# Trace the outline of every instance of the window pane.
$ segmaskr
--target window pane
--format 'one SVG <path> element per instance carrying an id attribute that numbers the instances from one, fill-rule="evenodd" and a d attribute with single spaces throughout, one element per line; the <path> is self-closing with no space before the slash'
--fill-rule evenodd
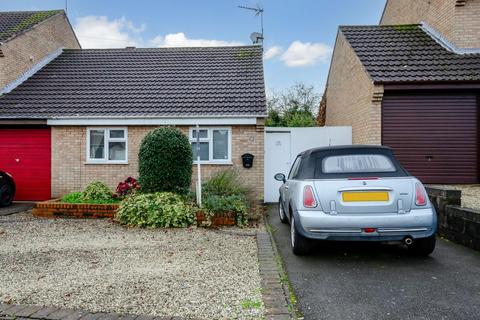
<path id="1" fill-rule="evenodd" d="M 124 142 L 109 142 L 109 160 L 126 160 L 126 143 Z"/>
<path id="2" fill-rule="evenodd" d="M 228 159 L 228 130 L 213 130 L 213 159 L 218 160 L 224 160 Z"/>
<path id="3" fill-rule="evenodd" d="M 118 129 L 120 130 L 112 130 L 108 131 L 110 132 L 110 138 L 123 138 L 125 137 L 124 134 L 125 133 L 123 129 Z"/>
<path id="4" fill-rule="evenodd" d="M 395 172 L 396 169 L 392 162 L 386 156 L 378 154 L 360 154 L 356 155 L 350 155 L 334 156 L 328 157 L 323 160 L 322 168 L 324 173 L 357 173 L 380 172 Z"/>
<path id="5" fill-rule="evenodd" d="M 208 130 L 201 130 L 203 129 L 199 130 L 199 138 L 208 138 Z M 193 130 L 192 132 L 192 136 L 193 138 L 197 138 L 197 130 Z"/>
<path id="6" fill-rule="evenodd" d="M 93 159 L 104 159 L 104 150 L 105 146 L 104 137 L 104 130 L 90 130 L 90 158 Z"/>
<path id="7" fill-rule="evenodd" d="M 209 159 L 209 143 L 207 142 L 200 142 L 200 160 L 204 161 L 208 161 Z M 197 145 L 195 141 L 194 143 L 192 143 L 193 156 L 193 160 L 196 161 L 197 159 Z"/>

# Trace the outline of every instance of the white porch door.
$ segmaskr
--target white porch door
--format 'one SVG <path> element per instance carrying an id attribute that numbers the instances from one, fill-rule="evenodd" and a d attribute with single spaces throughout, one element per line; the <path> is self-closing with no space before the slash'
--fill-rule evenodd
<path id="1" fill-rule="evenodd" d="M 282 183 L 274 179 L 274 175 L 277 173 L 284 173 L 287 177 L 291 164 L 291 132 L 267 132 L 265 135 L 265 166 L 264 181 L 265 185 L 264 200 L 266 202 L 278 202 L 279 194 L 278 190 Z"/>

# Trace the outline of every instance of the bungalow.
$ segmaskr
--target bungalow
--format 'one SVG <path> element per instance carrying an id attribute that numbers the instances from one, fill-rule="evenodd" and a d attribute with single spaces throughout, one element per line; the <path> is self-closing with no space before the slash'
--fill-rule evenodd
<path id="1" fill-rule="evenodd" d="M 318 121 L 327 125 L 352 125 L 353 142 L 359 144 L 382 144 L 392 147 L 402 164 L 425 183 L 479 183 L 479 136 L 480 50 L 480 0 L 388 0 L 380 24 L 373 26 L 343 26 L 339 27 L 321 112 L 326 117 Z"/>
<path id="2" fill-rule="evenodd" d="M 200 155 L 204 177 L 223 169 L 236 167 L 261 198 L 263 193 L 264 120 L 266 116 L 266 103 L 261 46 L 247 46 L 182 48 L 64 49 L 41 69 L 30 74 L 24 81 L 0 98 L 0 168 L 9 171 L 18 182 L 17 200 L 41 200 L 58 197 L 66 193 L 80 189 L 93 180 L 102 180 L 113 187 L 128 176 L 138 176 L 138 152 L 142 138 L 150 131 L 159 126 L 177 126 L 188 136 L 192 144 L 196 144 L 196 134 L 200 135 Z M 253 168 L 243 168 L 241 156 L 246 153 L 254 154 Z"/>

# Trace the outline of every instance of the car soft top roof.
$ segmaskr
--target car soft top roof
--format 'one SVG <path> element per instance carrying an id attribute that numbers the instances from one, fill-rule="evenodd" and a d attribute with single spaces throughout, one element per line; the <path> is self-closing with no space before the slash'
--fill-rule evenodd
<path id="1" fill-rule="evenodd" d="M 402 166 L 396 158 L 391 148 L 383 146 L 371 145 L 349 145 L 345 146 L 333 146 L 309 149 L 301 153 L 296 157 L 301 157 L 302 161 L 298 172 L 297 177 L 301 179 L 324 179 L 335 178 L 358 177 L 366 177 L 370 176 L 383 177 L 400 177 L 409 176 L 409 174 Z M 320 169 L 320 164 L 325 157 L 344 155 L 352 155 L 355 154 L 380 154 L 389 158 L 397 170 L 394 172 L 380 172 L 358 173 L 351 173 L 347 174 L 343 173 L 323 173 Z"/>
<path id="2" fill-rule="evenodd" d="M 393 152 L 391 148 L 386 146 L 372 145 L 339 145 L 337 146 L 319 147 L 306 150 L 298 154 L 298 156 L 306 156 L 311 155 L 317 153 L 322 153 L 332 151 L 343 151 L 356 150 L 353 152 L 358 153 L 358 150 L 364 150 L 362 149 L 374 151 L 375 150 L 387 150 L 391 152 Z M 343 153 L 345 152 L 340 152 Z"/>

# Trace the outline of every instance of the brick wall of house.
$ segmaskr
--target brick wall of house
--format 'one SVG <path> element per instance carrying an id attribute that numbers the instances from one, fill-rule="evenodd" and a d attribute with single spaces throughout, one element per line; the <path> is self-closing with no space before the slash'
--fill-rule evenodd
<path id="1" fill-rule="evenodd" d="M 446 37 L 450 41 L 458 47 L 463 48 L 476 48 L 480 47 L 480 10 L 480 0 L 467 0 L 463 1 L 453 0 L 388 0 L 380 25 L 411 24 L 416 24 L 422 21 L 426 22 Z"/>
<path id="2" fill-rule="evenodd" d="M 343 35 L 339 33 L 336 43 L 331 65 L 326 93 L 326 99 L 327 103 L 326 112 L 326 126 L 352 126 L 352 135 L 354 144 L 381 144 L 381 98 L 383 91 L 383 87 L 379 86 L 375 86 L 363 67 L 360 61 Z"/>
<path id="3" fill-rule="evenodd" d="M 458 47 L 465 48 L 480 48 L 480 0 L 466 0 L 463 6 L 457 6 L 455 13 L 455 28 L 453 36 L 453 41 Z"/>
<path id="4" fill-rule="evenodd" d="M 128 126 L 128 164 L 86 164 L 86 127 L 70 126 L 53 126 L 52 131 L 52 197 L 59 197 L 69 192 L 82 190 L 91 181 L 99 180 L 104 182 L 114 189 L 119 182 L 130 176 L 138 177 L 138 153 L 141 141 L 145 135 L 156 127 L 152 126 Z M 263 199 L 263 179 L 264 137 L 263 126 L 249 125 L 251 126 L 232 126 L 232 159 L 233 165 L 218 165 L 202 164 L 202 176 L 204 180 L 215 172 L 234 167 L 239 169 L 246 183 L 254 189 L 259 199 Z M 241 155 L 248 152 L 255 156 L 253 168 L 247 169 L 242 167 Z M 193 187 L 197 176 L 195 164 L 192 179 Z M 187 135 L 189 127 L 181 125 L 180 129 Z"/>
<path id="5" fill-rule="evenodd" d="M 59 14 L 48 19 L 35 26 L 31 29 L 2 44 L 1 47 L 4 57 L 0 57 L 0 87 L 1 88 L 13 81 L 30 68 L 41 61 L 49 54 L 59 48 L 81 48 L 70 26 L 65 15 Z"/>

